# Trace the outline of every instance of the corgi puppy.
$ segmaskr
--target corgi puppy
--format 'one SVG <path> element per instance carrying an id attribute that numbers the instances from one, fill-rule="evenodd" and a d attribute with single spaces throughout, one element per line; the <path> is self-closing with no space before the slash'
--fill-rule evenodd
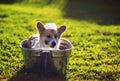
<path id="1" fill-rule="evenodd" d="M 37 25 L 38 33 L 40 34 L 35 34 L 30 37 L 27 42 L 27 46 L 30 48 L 40 48 L 42 50 L 59 50 L 60 39 L 62 34 L 66 29 L 66 25 L 65 27 L 64 25 L 58 28 L 57 30 L 56 25 L 55 23 L 48 23 L 44 26 L 42 23 L 38 22 Z"/>

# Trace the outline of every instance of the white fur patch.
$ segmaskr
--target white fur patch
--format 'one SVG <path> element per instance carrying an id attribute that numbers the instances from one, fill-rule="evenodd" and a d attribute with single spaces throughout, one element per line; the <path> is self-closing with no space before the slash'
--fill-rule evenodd
<path id="1" fill-rule="evenodd" d="M 45 26 L 46 29 L 50 29 L 57 30 L 56 25 L 55 23 L 47 23 Z"/>

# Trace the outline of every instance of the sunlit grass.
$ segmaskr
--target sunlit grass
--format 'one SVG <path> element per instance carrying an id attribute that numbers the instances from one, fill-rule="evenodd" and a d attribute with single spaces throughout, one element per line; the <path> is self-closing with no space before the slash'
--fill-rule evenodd
<path id="1" fill-rule="evenodd" d="M 97 23 L 77 20 L 73 20 L 68 18 L 63 17 L 64 13 L 60 10 L 62 9 L 55 8 L 52 6 L 35 7 L 31 6 L 25 6 L 17 4 L 11 5 L 7 5 L 1 4 L 0 7 L 0 58 L 0 79 L 3 78 L 9 78 L 16 74 L 22 67 L 24 65 L 23 58 L 21 50 L 19 46 L 20 42 L 21 41 L 28 38 L 31 34 L 33 34 L 37 33 L 36 27 L 36 23 L 37 21 L 41 21 L 43 23 L 54 22 L 59 26 L 64 24 L 68 27 L 67 28 L 66 32 L 63 34 L 63 38 L 65 38 L 71 41 L 74 47 L 68 64 L 67 73 L 67 77 L 68 81 L 81 80 L 104 80 L 109 81 L 120 80 L 120 31 L 120 25 L 98 25 Z"/>

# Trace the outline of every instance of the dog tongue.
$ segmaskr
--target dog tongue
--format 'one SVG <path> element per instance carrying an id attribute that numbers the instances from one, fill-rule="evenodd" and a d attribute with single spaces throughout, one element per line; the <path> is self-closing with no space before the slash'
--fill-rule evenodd
<path id="1" fill-rule="evenodd" d="M 55 23 L 47 23 L 45 26 L 46 30 L 47 29 L 57 30 L 56 25 Z"/>

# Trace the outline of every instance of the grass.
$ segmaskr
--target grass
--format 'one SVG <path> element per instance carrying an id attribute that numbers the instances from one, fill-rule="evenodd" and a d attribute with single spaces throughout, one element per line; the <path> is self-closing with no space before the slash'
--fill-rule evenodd
<path id="1" fill-rule="evenodd" d="M 37 33 L 36 26 L 36 21 L 40 21 L 45 24 L 45 23 L 50 22 L 54 22 L 59 26 L 65 24 L 67 27 L 67 31 L 63 34 L 63 38 L 65 38 L 71 41 L 74 47 L 69 60 L 66 78 L 67 76 L 68 81 L 76 81 L 87 80 L 108 81 L 119 81 L 120 79 L 120 29 L 120 25 L 113 25 L 115 24 L 109 25 L 99 25 L 99 24 L 95 22 L 91 22 L 84 20 L 79 20 L 68 18 L 65 17 L 63 12 L 57 8 L 54 8 L 53 5 L 41 7 L 34 7 L 27 5 L 27 6 L 16 4 L 10 5 L 4 4 L 0 4 L 0 55 L 0 81 L 2 80 L 4 81 L 8 80 L 13 76 L 19 71 L 20 71 L 24 64 L 23 58 L 21 50 L 19 46 L 20 42 L 21 41 L 28 38 L 31 34 L 33 34 Z"/>

